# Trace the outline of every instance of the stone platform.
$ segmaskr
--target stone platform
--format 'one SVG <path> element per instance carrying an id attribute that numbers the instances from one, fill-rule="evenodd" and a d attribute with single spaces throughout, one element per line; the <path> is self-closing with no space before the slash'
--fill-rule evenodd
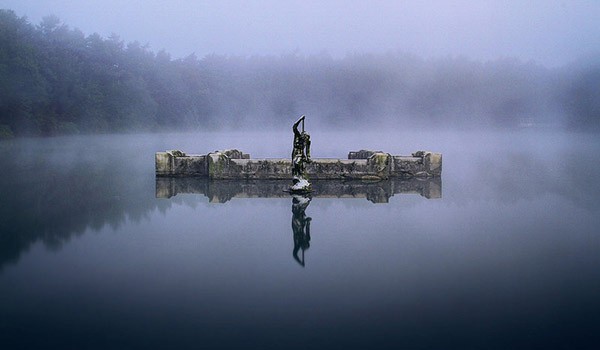
<path id="1" fill-rule="evenodd" d="M 251 159 L 249 155 L 238 150 L 226 150 L 212 152 L 205 155 L 191 154 L 186 154 L 180 151 L 157 152 L 155 156 L 156 177 L 203 177 L 211 179 L 248 180 L 260 179 L 262 180 L 291 179 L 292 164 L 291 159 L 278 159 L 274 158 L 258 159 Z M 392 178 L 427 178 L 440 177 L 442 170 L 442 154 L 425 151 L 414 152 L 411 156 L 399 156 L 379 151 L 370 151 L 362 150 L 355 152 L 349 152 L 348 159 L 312 158 L 312 162 L 307 164 L 306 168 L 309 180 L 344 180 L 349 179 L 372 180 L 380 180 Z"/>

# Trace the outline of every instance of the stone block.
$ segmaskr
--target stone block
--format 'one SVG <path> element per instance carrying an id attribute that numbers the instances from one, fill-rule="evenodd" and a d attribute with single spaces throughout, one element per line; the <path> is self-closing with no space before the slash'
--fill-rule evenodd
<path id="1" fill-rule="evenodd" d="M 382 151 L 362 150 L 358 151 L 353 151 L 349 152 L 348 157 L 348 159 L 367 159 L 376 153 L 383 153 Z"/>
<path id="2" fill-rule="evenodd" d="M 223 154 L 224 154 L 231 159 L 250 159 L 250 154 L 243 153 L 242 151 L 235 149 L 227 149 L 229 150 L 216 151 Z"/>
<path id="3" fill-rule="evenodd" d="M 166 176 L 173 175 L 172 170 L 172 155 L 167 152 L 157 152 L 155 155 L 155 170 L 157 176 Z"/>
<path id="4" fill-rule="evenodd" d="M 177 157 L 173 157 L 172 161 L 173 165 L 173 172 L 177 174 L 188 176 L 206 176 L 208 171 L 207 167 L 206 156 L 202 155 L 191 155 L 189 156 Z"/>
<path id="5" fill-rule="evenodd" d="M 423 159 L 424 164 L 430 176 L 440 176 L 442 171 L 442 155 L 439 153 L 427 152 Z"/>

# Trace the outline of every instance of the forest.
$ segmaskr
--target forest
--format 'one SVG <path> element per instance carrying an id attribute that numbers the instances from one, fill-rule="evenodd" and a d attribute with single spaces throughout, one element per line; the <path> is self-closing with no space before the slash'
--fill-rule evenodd
<path id="1" fill-rule="evenodd" d="M 496 128 L 539 127 L 558 127 L 573 130 L 600 131 L 600 59 L 585 59 L 560 67 L 548 68 L 538 64 L 509 57 L 483 63 L 463 57 L 424 58 L 401 52 L 381 54 L 349 54 L 342 58 L 333 58 L 329 54 L 307 55 L 292 53 L 276 56 L 258 56 L 242 57 L 212 54 L 199 58 L 193 53 L 186 57 L 174 59 L 164 50 L 155 52 L 148 46 L 136 41 L 125 43 L 116 33 L 105 38 L 97 34 L 86 35 L 79 30 L 70 27 L 55 16 L 47 16 L 37 26 L 10 10 L 0 10 L 0 138 L 87 133 L 146 132 L 188 130 L 214 130 L 236 128 L 277 128 L 286 125 L 303 113 L 323 126 L 346 128 L 368 125 L 390 127 L 492 127 Z"/>

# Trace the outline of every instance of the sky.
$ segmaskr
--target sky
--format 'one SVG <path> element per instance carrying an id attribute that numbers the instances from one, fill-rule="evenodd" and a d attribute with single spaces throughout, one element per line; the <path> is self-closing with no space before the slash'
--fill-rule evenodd
<path id="1" fill-rule="evenodd" d="M 136 40 L 156 51 L 164 49 L 176 59 L 194 53 L 200 58 L 210 54 L 249 56 L 254 55 L 277 55 L 293 53 L 307 55 L 326 53 L 334 57 L 343 57 L 348 54 L 367 53 L 405 52 L 427 58 L 463 56 L 470 59 L 483 61 L 514 57 L 524 61 L 532 60 L 548 67 L 560 66 L 581 58 L 600 53 L 600 0 L 531 0 L 503 1 L 471 0 L 447 1 L 425 0 L 421 1 L 383 0 L 356 1 L 352 0 L 266 0 L 262 1 L 122 0 L 0 0 L 0 8 L 14 10 L 18 16 L 26 16 L 32 24 L 38 24 L 44 16 L 54 14 L 72 28 L 78 28 L 87 35 L 97 33 L 105 37 L 115 33 L 127 42 Z"/>

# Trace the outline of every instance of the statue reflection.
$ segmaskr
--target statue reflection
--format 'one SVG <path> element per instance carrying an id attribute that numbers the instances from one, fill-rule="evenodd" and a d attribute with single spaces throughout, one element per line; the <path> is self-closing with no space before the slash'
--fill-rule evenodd
<path id="1" fill-rule="evenodd" d="M 294 194 L 292 197 L 292 225 L 294 246 L 293 251 L 293 257 L 301 266 L 305 267 L 305 257 L 304 253 L 310 246 L 310 223 L 312 218 L 306 216 L 305 211 L 309 204 L 310 204 L 311 198 L 308 194 Z M 298 255 L 301 250 L 301 257 Z"/>

